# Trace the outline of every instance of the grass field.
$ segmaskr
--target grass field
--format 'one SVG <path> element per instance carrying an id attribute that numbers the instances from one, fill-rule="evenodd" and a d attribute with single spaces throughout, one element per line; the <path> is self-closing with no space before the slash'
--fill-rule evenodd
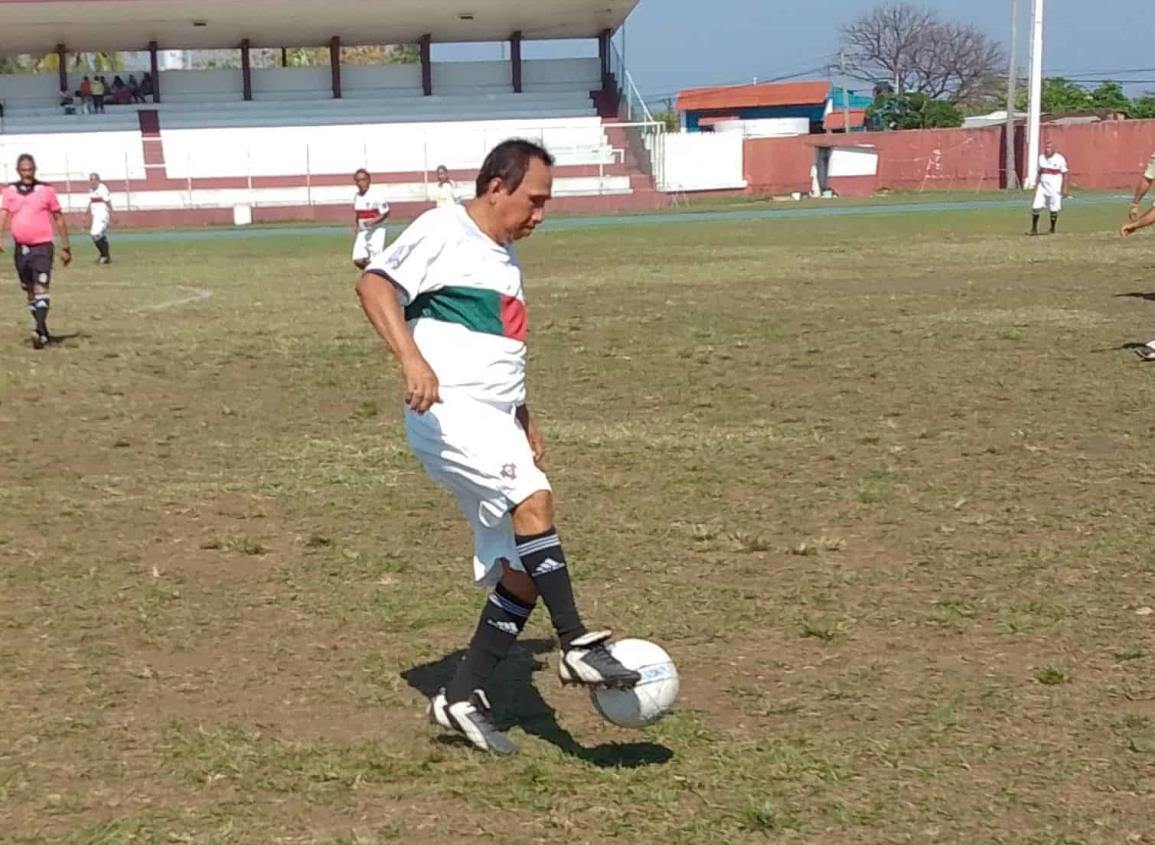
<path id="1" fill-rule="evenodd" d="M 641 734 L 605 726 L 580 693 L 561 689 L 544 613 L 502 671 L 494 697 L 523 753 L 510 761 L 489 760 L 438 736 L 423 720 L 424 693 L 442 682 L 485 597 L 470 586 L 465 526 L 411 459 L 400 432 L 395 373 L 358 311 L 345 236 L 123 243 L 108 269 L 82 263 L 58 276 L 52 321 L 65 346 L 35 353 L 7 262 L 0 340 L 0 841 L 67 845 L 369 843 L 963 843 L 1155 843 L 1155 517 L 1153 369 L 1119 346 L 1155 336 L 1155 303 L 1122 294 L 1155 294 L 1155 239 L 1115 239 L 1120 207 L 1074 207 L 1057 238 L 1026 239 L 1024 209 L 542 232 L 523 246 L 531 315 L 531 397 L 551 446 L 548 462 L 581 603 L 589 620 L 664 643 L 683 672 L 681 709 Z"/>

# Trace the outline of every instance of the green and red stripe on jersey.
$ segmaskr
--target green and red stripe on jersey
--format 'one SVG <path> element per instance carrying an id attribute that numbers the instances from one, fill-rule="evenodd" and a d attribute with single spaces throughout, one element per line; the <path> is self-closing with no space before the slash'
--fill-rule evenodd
<path id="1" fill-rule="evenodd" d="M 405 309 L 406 321 L 422 318 L 458 324 L 476 332 L 500 336 L 524 342 L 527 336 L 527 315 L 524 303 L 517 298 L 501 294 L 492 290 L 468 287 L 450 286 L 418 295 Z"/>
<path id="2" fill-rule="evenodd" d="M 376 220 L 380 215 L 380 211 L 375 208 L 371 209 L 361 209 L 356 211 L 356 216 L 358 220 Z"/>

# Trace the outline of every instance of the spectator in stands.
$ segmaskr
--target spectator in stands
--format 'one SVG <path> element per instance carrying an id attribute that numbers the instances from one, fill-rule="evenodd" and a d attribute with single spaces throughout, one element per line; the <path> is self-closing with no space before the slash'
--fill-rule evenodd
<path id="1" fill-rule="evenodd" d="M 95 113 L 104 113 L 105 109 L 104 104 L 104 100 L 107 89 L 104 80 L 102 76 L 96 76 L 93 80 L 91 86 L 93 109 Z"/>
<path id="2" fill-rule="evenodd" d="M 141 92 L 141 87 L 134 74 L 130 74 L 127 85 L 133 103 L 141 103 L 145 102 Z"/>
<path id="3" fill-rule="evenodd" d="M 66 90 L 59 91 L 59 103 L 65 115 L 76 115 L 76 101 L 73 95 Z"/>
<path id="4" fill-rule="evenodd" d="M 154 84 L 150 72 L 144 72 L 140 85 L 140 89 L 141 101 L 144 102 L 144 97 L 155 97 Z"/>
<path id="5" fill-rule="evenodd" d="M 82 110 L 85 115 L 91 113 L 93 106 L 92 84 L 88 76 L 84 76 L 79 89 L 79 93 L 81 98 Z"/>
<path id="6" fill-rule="evenodd" d="M 457 183 L 449 177 L 448 169 L 444 164 L 437 167 L 437 185 L 433 187 L 431 193 L 437 207 L 441 207 L 454 204 L 459 201 Z"/>

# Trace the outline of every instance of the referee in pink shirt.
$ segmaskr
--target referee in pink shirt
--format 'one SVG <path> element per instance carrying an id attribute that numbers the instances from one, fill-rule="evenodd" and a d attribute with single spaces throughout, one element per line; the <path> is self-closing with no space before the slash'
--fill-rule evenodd
<path id="1" fill-rule="evenodd" d="M 21 286 L 27 294 L 28 307 L 37 324 L 33 335 L 33 346 L 40 350 L 53 341 L 46 325 L 50 302 L 49 290 L 54 260 L 54 234 L 59 236 L 62 262 L 66 267 L 72 260 L 69 235 L 57 194 L 52 187 L 36 179 L 36 162 L 30 154 L 22 154 L 16 163 L 20 181 L 4 187 L 0 193 L 0 252 L 2 252 L 5 232 L 11 226 L 15 249 L 15 263 Z"/>

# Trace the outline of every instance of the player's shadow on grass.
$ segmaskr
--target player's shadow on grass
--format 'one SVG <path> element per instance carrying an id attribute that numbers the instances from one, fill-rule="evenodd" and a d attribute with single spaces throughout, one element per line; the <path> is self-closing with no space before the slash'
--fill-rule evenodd
<path id="1" fill-rule="evenodd" d="M 603 768 L 636 768 L 665 763 L 672 759 L 674 753 L 665 746 L 650 742 L 612 743 L 587 748 L 579 744 L 572 735 L 558 724 L 555 712 L 542 697 L 533 684 L 532 674 L 546 667 L 536 656 L 556 650 L 552 640 L 530 639 L 518 642 L 507 659 L 503 661 L 489 687 L 497 721 L 502 728 L 520 726 L 526 733 L 552 744 L 564 753 Z M 459 650 L 434 662 L 417 666 L 403 672 L 401 677 L 428 699 L 446 686 L 464 655 L 464 651 Z M 444 741 L 464 744 L 463 739 L 448 736 Z"/>

